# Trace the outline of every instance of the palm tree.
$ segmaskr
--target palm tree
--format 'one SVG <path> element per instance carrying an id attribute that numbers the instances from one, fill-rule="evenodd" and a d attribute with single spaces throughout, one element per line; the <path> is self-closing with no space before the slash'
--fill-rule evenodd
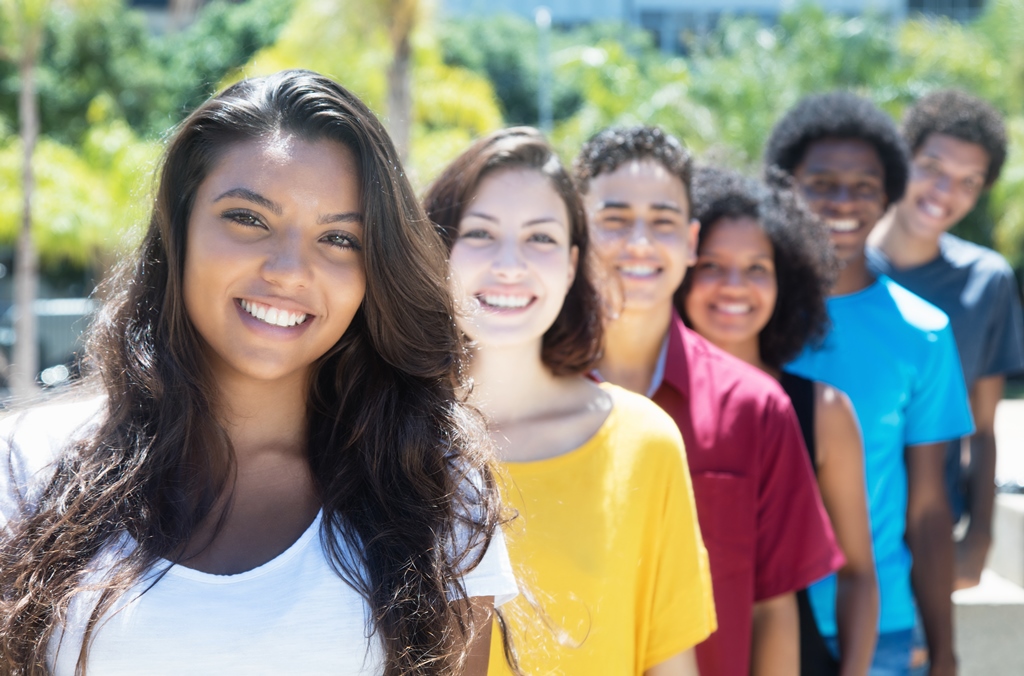
<path id="1" fill-rule="evenodd" d="M 19 310 L 15 318 L 15 339 L 9 383 L 14 394 L 18 396 L 31 394 L 36 388 L 36 372 L 38 365 L 38 342 L 36 317 L 32 310 L 38 289 L 38 256 L 32 234 L 32 202 L 35 183 L 32 160 L 39 134 L 40 125 L 35 75 L 46 17 L 50 7 L 50 0 L 8 0 L 3 3 L 6 39 L 1 56 L 17 64 L 20 80 L 19 105 L 19 131 L 22 147 L 22 216 L 16 252 L 14 279 L 16 306 Z"/>

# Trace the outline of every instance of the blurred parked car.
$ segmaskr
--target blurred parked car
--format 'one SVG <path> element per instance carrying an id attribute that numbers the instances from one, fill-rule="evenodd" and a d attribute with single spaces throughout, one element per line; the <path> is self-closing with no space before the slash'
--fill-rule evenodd
<path id="1" fill-rule="evenodd" d="M 37 372 L 42 383 L 48 386 L 58 385 L 69 379 L 76 369 L 76 355 L 82 349 L 82 337 L 97 306 L 96 301 L 88 298 L 65 298 L 61 299 L 39 299 L 34 302 L 33 307 L 38 323 L 39 361 Z M 15 338 L 14 321 L 18 307 L 11 305 L 0 314 L 0 348 L 9 363 Z"/>

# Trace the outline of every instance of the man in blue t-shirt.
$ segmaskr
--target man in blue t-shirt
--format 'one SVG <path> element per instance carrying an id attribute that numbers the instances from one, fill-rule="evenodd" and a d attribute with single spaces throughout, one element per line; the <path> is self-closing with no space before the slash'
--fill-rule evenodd
<path id="1" fill-rule="evenodd" d="M 969 464 L 962 468 L 960 439 L 947 446 L 946 479 L 954 520 L 970 515 L 965 537 L 956 545 L 956 588 L 977 585 L 990 546 L 996 460 L 995 409 L 1003 394 L 1006 375 L 1024 371 L 1024 344 L 1020 303 L 1014 274 L 1004 258 L 992 250 L 963 240 L 946 232 L 975 207 L 980 196 L 998 179 L 1006 155 L 1007 141 L 1003 118 L 990 104 L 958 90 L 943 90 L 925 96 L 906 113 L 902 131 L 913 155 L 906 195 L 882 220 L 869 239 L 868 268 L 889 277 L 946 312 L 952 323 L 977 430 L 969 439 Z"/>
<path id="2" fill-rule="evenodd" d="M 787 368 L 800 375 L 832 384 L 850 396 L 864 435 L 865 474 L 880 595 L 879 638 L 871 675 L 909 673 L 916 599 L 930 647 L 932 676 L 955 674 L 950 594 L 953 582 L 953 548 L 949 530 L 950 512 L 944 489 L 943 472 L 946 443 L 972 432 L 973 425 L 953 334 L 946 314 L 884 276 L 876 277 L 867 268 L 865 254 L 867 236 L 889 207 L 903 196 L 908 174 L 908 152 L 891 119 L 867 101 L 848 93 L 834 93 L 804 98 L 776 124 L 765 150 L 766 165 L 792 175 L 797 188 L 829 229 L 840 270 L 828 307 L 833 327 L 822 346 L 807 351 Z M 827 578 L 810 589 L 809 597 L 823 636 L 841 652 L 844 639 L 835 620 L 835 579 Z"/>

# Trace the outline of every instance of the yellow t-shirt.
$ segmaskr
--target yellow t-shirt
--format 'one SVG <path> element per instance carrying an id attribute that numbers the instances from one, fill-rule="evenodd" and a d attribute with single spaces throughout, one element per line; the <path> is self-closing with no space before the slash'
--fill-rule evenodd
<path id="1" fill-rule="evenodd" d="M 522 670 L 529 675 L 637 675 L 704 640 L 716 627 L 708 557 L 701 538 L 681 436 L 673 420 L 648 399 L 607 383 L 602 386 L 613 399 L 613 410 L 595 435 L 581 447 L 555 458 L 523 463 L 503 463 L 499 469 L 504 499 L 520 513 L 505 529 L 509 552 L 520 583 L 521 595 L 501 608 L 509 622 Z M 509 674 L 496 626 L 492 634 L 489 674 Z"/>

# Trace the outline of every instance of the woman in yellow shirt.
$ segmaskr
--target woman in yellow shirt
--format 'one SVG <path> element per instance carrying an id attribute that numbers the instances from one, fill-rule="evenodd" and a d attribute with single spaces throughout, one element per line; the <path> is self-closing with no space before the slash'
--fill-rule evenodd
<path id="1" fill-rule="evenodd" d="M 586 217 L 570 177 L 543 138 L 532 129 L 514 127 L 481 139 L 448 167 L 428 191 L 424 206 L 448 246 L 454 295 L 460 306 L 459 326 L 472 341 L 470 402 L 487 414 L 502 463 L 503 495 L 518 513 L 507 533 L 512 560 L 527 592 L 506 611 L 522 670 L 527 674 L 684 676 L 697 673 L 692 648 L 716 628 L 706 550 L 701 540 L 681 437 L 673 421 L 649 400 L 611 385 L 597 385 L 586 377 L 601 350 L 601 307 L 590 269 Z M 505 672 L 501 641 L 495 638 L 491 650 L 491 674 Z"/>

